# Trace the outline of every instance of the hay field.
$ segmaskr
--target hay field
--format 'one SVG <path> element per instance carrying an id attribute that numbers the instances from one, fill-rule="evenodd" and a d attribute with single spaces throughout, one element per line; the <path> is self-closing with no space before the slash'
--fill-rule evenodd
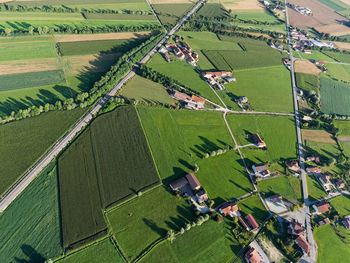
<path id="1" fill-rule="evenodd" d="M 150 31 L 146 31 L 144 32 L 133 32 L 111 33 L 89 34 L 55 34 L 54 36 L 58 43 L 59 42 L 73 42 L 81 41 L 102 40 L 113 40 L 126 39 L 141 38 L 145 37 L 150 34 Z"/>
<path id="2" fill-rule="evenodd" d="M 337 41 L 333 42 L 333 43 L 335 46 L 337 48 L 341 50 L 350 50 L 350 43 L 344 42 L 335 42 Z"/>
<path id="3" fill-rule="evenodd" d="M 304 130 L 306 129 L 302 130 L 302 137 L 304 141 L 310 141 L 324 143 L 329 143 L 334 144 L 336 143 L 332 137 L 333 136 L 329 133 L 323 130 Z"/>
<path id="4" fill-rule="evenodd" d="M 220 3 L 228 10 L 230 9 L 234 11 L 241 11 L 246 10 L 259 11 L 264 12 L 264 6 L 256 0 L 219 0 Z"/>
<path id="5" fill-rule="evenodd" d="M 318 69 L 316 65 L 309 61 L 296 60 L 294 65 L 295 69 L 295 72 L 303 73 L 307 74 L 311 74 L 316 75 L 320 73 L 321 71 L 322 70 Z"/>
<path id="6" fill-rule="evenodd" d="M 55 70 L 59 69 L 59 63 L 57 59 L 55 58 L 48 58 L 44 59 L 38 59 L 24 60 L 20 60 L 8 61 L 0 62 L 0 75 L 14 74 L 23 73 L 33 72 L 46 71 Z"/>

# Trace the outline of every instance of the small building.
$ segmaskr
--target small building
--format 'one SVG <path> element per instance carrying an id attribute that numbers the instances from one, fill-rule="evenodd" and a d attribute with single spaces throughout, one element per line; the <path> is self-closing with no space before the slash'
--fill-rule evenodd
<path id="1" fill-rule="evenodd" d="M 244 218 L 246 218 L 248 222 L 252 229 L 257 229 L 259 227 L 258 223 L 257 223 L 252 215 L 253 214 L 249 214 Z"/>
<path id="2" fill-rule="evenodd" d="M 319 222 L 320 227 L 322 225 L 324 225 L 331 223 L 330 222 L 329 218 L 326 218 L 324 219 L 320 221 Z"/>
<path id="3" fill-rule="evenodd" d="M 308 49 L 304 49 L 303 52 L 306 54 L 312 54 L 312 50 Z"/>
<path id="4" fill-rule="evenodd" d="M 322 172 L 322 169 L 319 167 L 310 167 L 306 168 L 307 173 L 312 174 L 318 174 Z"/>
<path id="5" fill-rule="evenodd" d="M 330 180 L 330 175 L 319 174 L 318 177 L 319 180 L 321 184 L 326 191 L 330 191 L 332 189 L 333 185 Z"/>
<path id="6" fill-rule="evenodd" d="M 201 186 L 198 180 L 194 174 L 192 173 L 190 173 L 185 176 L 192 190 L 199 190 Z"/>
<path id="7" fill-rule="evenodd" d="M 204 190 L 199 191 L 196 195 L 197 199 L 199 203 L 203 203 L 208 200 L 208 196 Z"/>
<path id="8" fill-rule="evenodd" d="M 184 47 L 190 51 L 192 50 L 192 49 L 187 42 L 183 41 L 182 43 Z"/>
<path id="9" fill-rule="evenodd" d="M 304 254 L 308 254 L 310 252 L 311 248 L 305 237 L 303 235 L 299 235 L 295 240 L 295 242 L 302 250 Z"/>
<path id="10" fill-rule="evenodd" d="M 222 78 L 227 76 L 231 76 L 232 74 L 232 72 L 226 71 L 216 71 L 210 72 L 210 71 L 208 72 L 203 72 L 201 73 L 204 78 L 211 78 L 209 77 L 216 78 Z"/>
<path id="11" fill-rule="evenodd" d="M 267 168 L 265 164 L 256 164 L 252 166 L 252 169 L 257 177 L 265 177 L 270 176 L 270 172 Z"/>
<path id="12" fill-rule="evenodd" d="M 252 134 L 252 137 L 258 147 L 261 148 L 266 147 L 266 145 L 264 141 L 260 138 L 259 134 Z"/>
<path id="13" fill-rule="evenodd" d="M 329 211 L 330 206 L 327 202 L 323 201 L 322 201 L 318 203 L 313 205 L 312 207 L 313 207 L 315 211 L 321 214 L 325 213 Z"/>
<path id="14" fill-rule="evenodd" d="M 342 221 L 343 224 L 346 229 L 350 229 L 350 216 L 347 216 L 343 218 Z"/>
<path id="15" fill-rule="evenodd" d="M 285 163 L 288 169 L 289 169 L 295 172 L 299 172 L 300 171 L 300 167 L 298 161 L 296 160 L 287 160 Z"/>
<path id="16" fill-rule="evenodd" d="M 223 77 L 224 80 L 229 83 L 231 82 L 235 82 L 236 80 L 236 78 L 231 76 L 226 76 L 228 77 Z"/>
<path id="17" fill-rule="evenodd" d="M 194 95 L 192 95 L 191 98 L 191 100 L 199 105 L 201 105 L 203 108 L 206 101 L 205 99 Z"/>
<path id="18" fill-rule="evenodd" d="M 238 216 L 238 220 L 241 225 L 248 231 L 250 230 L 250 229 L 246 223 L 241 216 Z"/>
<path id="19" fill-rule="evenodd" d="M 344 181 L 340 180 L 337 180 L 336 182 L 336 186 L 338 189 L 342 189 L 345 188 L 345 184 Z"/>
<path id="20" fill-rule="evenodd" d="M 288 234 L 295 235 L 295 236 L 304 235 L 306 234 L 306 230 L 304 226 L 300 223 L 296 221 L 292 221 L 292 223 L 291 221 L 288 227 Z"/>
<path id="21" fill-rule="evenodd" d="M 306 159 L 306 161 L 311 162 L 316 162 L 314 163 L 318 164 L 320 163 L 320 159 L 319 156 L 308 156 Z"/>
<path id="22" fill-rule="evenodd" d="M 312 117 L 308 116 L 303 116 L 303 120 L 306 121 L 312 121 L 313 120 Z"/>
<path id="23" fill-rule="evenodd" d="M 191 97 L 185 93 L 180 92 L 176 90 L 172 90 L 170 93 L 172 97 L 173 96 L 175 99 L 186 102 L 188 101 L 191 101 Z"/>
<path id="24" fill-rule="evenodd" d="M 230 215 L 228 216 L 235 216 L 235 214 L 234 213 L 238 211 L 239 208 L 238 208 L 237 204 L 236 204 L 232 202 L 227 202 L 229 203 L 226 203 L 222 206 L 220 207 L 219 211 L 222 215 L 226 216 Z"/>
<path id="25" fill-rule="evenodd" d="M 170 183 L 170 186 L 173 191 L 177 191 L 182 189 L 181 188 L 185 187 L 188 183 L 188 182 L 185 177 L 182 177 Z"/>
<path id="26" fill-rule="evenodd" d="M 240 104 L 244 104 L 248 102 L 248 98 L 245 96 L 240 96 L 238 97 L 238 101 Z"/>
<path id="27" fill-rule="evenodd" d="M 265 262 L 263 258 L 257 251 L 254 247 L 251 247 L 245 255 L 245 259 L 247 263 L 263 263 Z"/>

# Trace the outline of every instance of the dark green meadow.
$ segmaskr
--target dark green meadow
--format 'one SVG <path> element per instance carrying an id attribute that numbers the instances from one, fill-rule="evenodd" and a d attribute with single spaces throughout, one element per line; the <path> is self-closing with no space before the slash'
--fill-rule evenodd
<path id="1" fill-rule="evenodd" d="M 350 115 L 350 86 L 344 83 L 325 78 L 321 78 L 320 80 L 321 90 L 320 88 L 321 94 L 321 100 L 322 104 L 321 109 L 323 113 L 329 114 Z"/>
<path id="2" fill-rule="evenodd" d="M 214 18 L 222 18 L 229 17 L 229 14 L 227 10 L 220 4 L 212 3 L 214 4 L 208 3 L 201 7 L 200 9 L 196 15 L 201 16 L 199 17 Z"/>
<path id="3" fill-rule="evenodd" d="M 308 74 L 300 73 L 296 73 L 295 78 L 296 76 L 296 84 L 298 88 L 308 91 L 315 90 L 313 91 L 318 92 L 319 86 L 319 79 L 317 75 Z"/>
<path id="4" fill-rule="evenodd" d="M 34 162 L 38 160 L 66 131 L 82 116 L 86 109 L 78 108 L 70 111 L 58 111 L 50 112 L 22 120 L 13 122 L 0 126 L 0 154 L 1 158 L 0 173 L 0 195 L 4 194 L 4 192 L 22 176 L 24 172 L 32 166 Z"/>
<path id="5" fill-rule="evenodd" d="M 91 237 L 99 233 L 103 233 L 106 227 L 102 213 L 102 209 L 136 195 L 140 191 L 159 183 L 159 178 L 136 112 L 133 107 L 128 106 L 100 116 L 92 123 L 62 155 L 58 160 L 63 232 L 63 242 L 65 247 L 86 238 Z"/>
<path id="6" fill-rule="evenodd" d="M 187 11 L 194 5 L 191 4 L 152 4 L 153 7 L 159 18 L 163 24 L 167 25 L 171 25 L 176 23 L 185 13 Z"/>
<path id="7" fill-rule="evenodd" d="M 62 83 L 65 83 L 65 79 L 64 74 L 62 70 L 52 70 L 48 71 L 32 72 L 19 74 L 1 75 L 0 78 L 0 92 L 3 91 L 28 88 L 44 86 Z"/>

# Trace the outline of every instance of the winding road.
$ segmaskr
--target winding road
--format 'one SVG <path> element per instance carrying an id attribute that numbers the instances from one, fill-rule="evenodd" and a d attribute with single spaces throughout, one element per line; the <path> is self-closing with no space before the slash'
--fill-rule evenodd
<path id="1" fill-rule="evenodd" d="M 110 98 L 116 94 L 126 82 L 130 80 L 135 74 L 135 67 L 138 65 L 134 65 L 133 69 L 127 72 L 121 80 L 102 98 L 98 102 L 94 107 L 77 122 L 75 126 L 60 139 L 38 162 L 5 194 L 0 200 L 0 213 L 4 211 L 16 198 L 35 178 L 69 143 L 93 118 Z M 156 53 L 158 48 L 172 36 L 191 15 L 197 11 L 201 5 L 205 3 L 205 0 L 200 0 L 193 7 L 155 46 L 155 47 L 136 64 L 145 63 Z"/>

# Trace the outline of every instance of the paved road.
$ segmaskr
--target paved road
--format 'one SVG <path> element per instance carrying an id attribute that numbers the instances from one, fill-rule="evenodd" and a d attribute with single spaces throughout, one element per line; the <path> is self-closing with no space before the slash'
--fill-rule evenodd
<path id="1" fill-rule="evenodd" d="M 317 259 L 317 246 L 313 236 L 311 225 L 308 196 L 307 182 L 305 168 L 303 147 L 302 146 L 302 141 L 300 125 L 300 119 L 298 106 L 296 86 L 294 68 L 294 62 L 295 58 L 293 57 L 292 48 L 291 49 L 292 44 L 292 40 L 290 32 L 289 24 L 289 20 L 287 8 L 286 9 L 286 26 L 288 35 L 289 51 L 290 58 L 291 62 L 291 66 L 290 70 L 292 83 L 293 94 L 294 106 L 295 118 L 297 134 L 298 150 L 300 162 L 303 194 L 305 205 L 303 210 L 305 214 L 305 224 L 307 232 L 307 238 L 311 248 L 309 255 L 305 255 L 302 259 L 307 262 L 311 263 L 315 263 Z M 287 7 L 287 0 L 285 0 L 285 4 Z"/>
<path id="2" fill-rule="evenodd" d="M 53 146 L 51 150 L 47 153 L 35 164 L 33 168 L 28 171 L 1 199 L 0 202 L 0 213 L 4 211 L 10 204 L 34 179 L 68 144 L 93 118 L 108 100 L 117 93 L 118 90 L 131 78 L 135 75 L 134 68 L 125 74 L 126 75 L 102 98 L 100 100 L 87 114 L 83 116 L 73 128 L 68 132 Z M 200 0 L 168 33 L 143 59 L 141 59 L 139 63 L 146 63 L 156 52 L 159 47 L 172 36 L 189 17 L 206 1 Z"/>

